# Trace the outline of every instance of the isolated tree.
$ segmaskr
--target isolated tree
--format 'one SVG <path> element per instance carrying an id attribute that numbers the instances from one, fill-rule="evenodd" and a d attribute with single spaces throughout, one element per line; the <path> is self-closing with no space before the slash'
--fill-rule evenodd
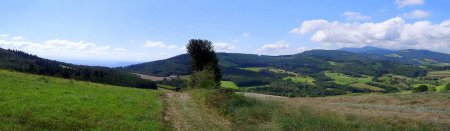
<path id="1" fill-rule="evenodd" d="M 218 64 L 219 61 L 214 50 L 214 48 L 211 42 L 207 40 L 197 39 L 191 39 L 188 44 L 187 47 L 187 51 L 190 55 L 192 59 L 192 63 L 191 66 L 193 72 L 198 72 L 206 70 L 210 70 L 207 72 L 212 72 L 214 76 L 214 80 L 219 86 L 222 75 Z"/>

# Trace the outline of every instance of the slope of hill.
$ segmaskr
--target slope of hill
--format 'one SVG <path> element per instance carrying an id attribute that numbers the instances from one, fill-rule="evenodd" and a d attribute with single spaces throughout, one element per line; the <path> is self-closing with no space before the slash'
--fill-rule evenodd
<path id="1" fill-rule="evenodd" d="M 390 50 L 376 47 L 368 46 L 364 46 L 366 47 L 356 48 L 342 48 L 338 50 L 342 50 L 355 53 L 360 53 L 377 54 L 387 54 L 395 52 L 394 50 Z"/>
<path id="2" fill-rule="evenodd" d="M 28 54 L 24 52 L 12 50 L 6 50 L 0 48 L 0 68 L 36 74 L 66 78 L 79 80 L 90 81 L 94 82 L 114 85 L 123 86 L 142 88 L 156 89 L 156 84 L 150 81 L 144 80 L 135 75 L 112 68 L 102 67 L 86 66 L 70 64 L 41 58 L 37 56 Z"/>
<path id="3" fill-rule="evenodd" d="M 431 65 L 450 66 L 450 54 L 435 52 L 427 50 L 419 50 L 413 49 L 399 50 L 397 51 L 380 48 L 367 46 L 366 47 L 358 48 L 343 48 L 339 50 L 342 50 L 360 54 L 363 55 L 374 57 L 381 59 L 386 60 L 401 62 L 406 64 L 419 65 L 424 65 L 428 66 Z"/>
<path id="4" fill-rule="evenodd" d="M 34 75 L 3 70 L 0 70 L 0 130 L 161 130 L 166 129 L 162 114 L 164 104 L 160 96 L 164 93 L 162 91 L 128 88 L 78 81 L 38 75 Z"/>
<path id="5" fill-rule="evenodd" d="M 427 72 L 426 69 L 397 62 L 386 60 L 373 56 L 364 55 L 340 50 L 311 50 L 299 54 L 280 56 L 269 56 L 248 54 L 230 53 L 218 53 L 219 63 L 222 70 L 224 81 L 231 82 L 247 91 L 288 96 L 319 96 L 344 94 L 347 92 L 371 92 L 372 90 L 349 85 L 364 85 L 364 87 L 371 87 L 370 83 L 372 80 L 356 83 L 343 84 L 335 81 L 334 79 L 339 79 L 327 76 L 324 72 L 337 72 L 348 76 L 352 79 L 367 78 L 374 78 L 388 74 L 393 74 L 410 77 L 425 76 Z M 123 70 L 141 74 L 157 76 L 180 75 L 190 75 L 190 57 L 186 53 L 169 59 L 138 64 L 122 68 Z M 391 92 L 399 91 L 396 89 L 392 89 L 388 85 L 376 91 Z M 391 89 L 383 89 L 387 87 Z"/>

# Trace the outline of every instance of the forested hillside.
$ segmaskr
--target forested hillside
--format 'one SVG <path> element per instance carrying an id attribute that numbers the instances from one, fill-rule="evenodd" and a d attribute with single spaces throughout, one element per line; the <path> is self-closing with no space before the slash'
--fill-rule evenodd
<path id="1" fill-rule="evenodd" d="M 80 80 L 114 85 L 131 87 L 142 88 L 156 89 L 156 84 L 150 81 L 141 79 L 137 76 L 130 73 L 111 68 L 103 67 L 98 67 L 77 65 L 60 62 L 46 59 L 20 51 L 14 50 L 6 50 L 0 48 L 0 68 L 35 74 L 60 77 L 64 78 Z"/>

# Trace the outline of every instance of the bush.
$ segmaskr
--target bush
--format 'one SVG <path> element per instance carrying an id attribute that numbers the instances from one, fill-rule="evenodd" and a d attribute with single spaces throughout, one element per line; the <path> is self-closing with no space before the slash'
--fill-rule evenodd
<path id="1" fill-rule="evenodd" d="M 210 70 L 201 70 L 203 71 L 198 71 L 193 73 L 191 76 L 190 80 L 188 82 L 188 86 L 191 88 L 195 88 L 212 89 L 218 89 L 219 87 L 215 80 L 215 74 Z"/>
<path id="2" fill-rule="evenodd" d="M 444 90 L 450 90 L 450 83 L 448 83 L 445 88 Z"/>
<path id="3" fill-rule="evenodd" d="M 420 85 L 420 86 L 413 89 L 413 92 L 425 92 L 429 90 L 429 87 L 426 85 Z"/>

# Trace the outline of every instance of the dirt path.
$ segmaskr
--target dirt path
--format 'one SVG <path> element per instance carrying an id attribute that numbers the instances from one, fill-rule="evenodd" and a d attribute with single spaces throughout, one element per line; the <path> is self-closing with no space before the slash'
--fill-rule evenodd
<path id="1" fill-rule="evenodd" d="M 169 92 L 165 95 L 165 99 L 167 103 L 167 108 L 164 119 L 170 123 L 176 130 L 181 131 L 191 131 L 195 130 L 206 131 L 213 131 L 217 130 L 224 131 L 231 130 L 230 126 L 230 122 L 229 122 L 217 113 L 202 107 L 202 106 L 193 101 L 191 97 L 187 93 Z"/>

